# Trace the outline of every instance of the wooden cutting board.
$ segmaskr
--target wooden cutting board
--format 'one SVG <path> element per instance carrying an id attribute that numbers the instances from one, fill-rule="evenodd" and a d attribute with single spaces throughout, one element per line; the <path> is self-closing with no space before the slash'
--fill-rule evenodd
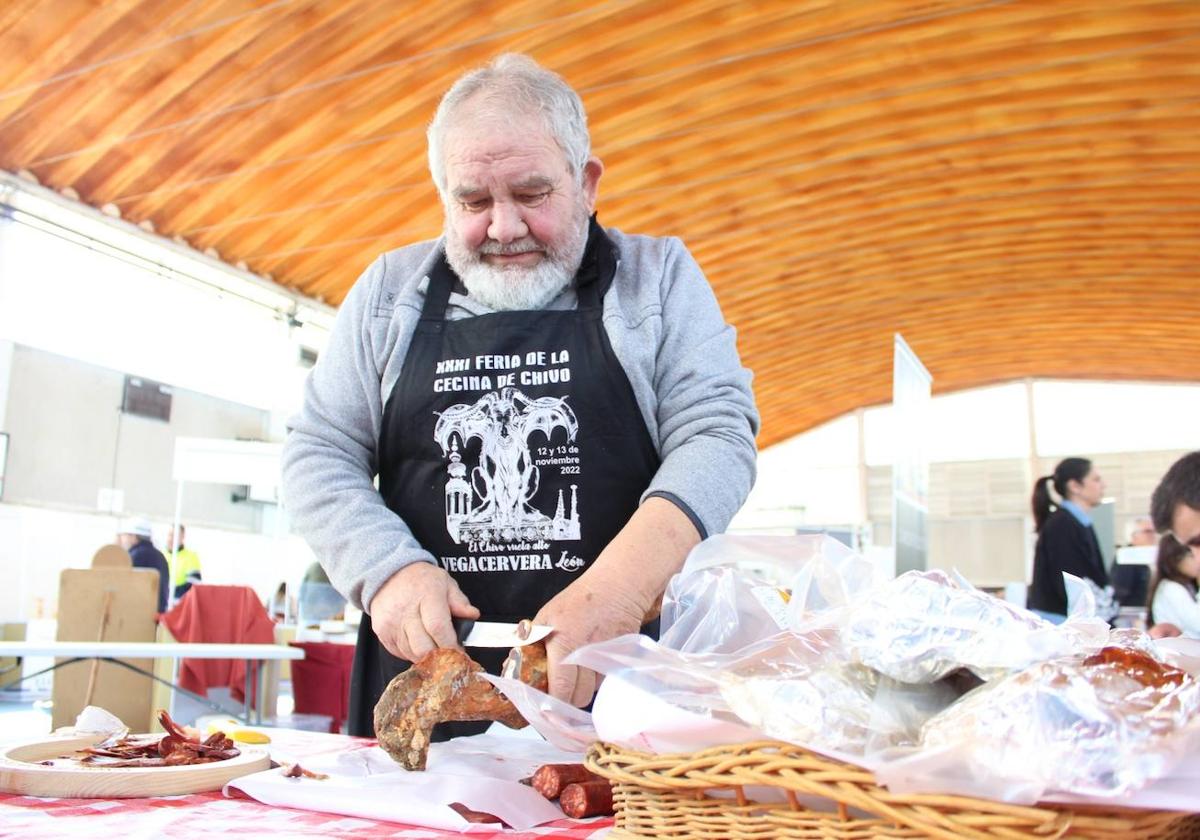
<path id="1" fill-rule="evenodd" d="M 241 754 L 234 758 L 210 763 L 172 767 L 72 767 L 39 765 L 40 761 L 57 758 L 99 742 L 102 737 L 47 737 L 41 740 L 7 747 L 0 751 L 0 791 L 13 794 L 73 798 L 136 798 L 185 794 L 217 790 L 230 780 L 270 767 L 269 752 L 263 748 L 237 744 Z"/>

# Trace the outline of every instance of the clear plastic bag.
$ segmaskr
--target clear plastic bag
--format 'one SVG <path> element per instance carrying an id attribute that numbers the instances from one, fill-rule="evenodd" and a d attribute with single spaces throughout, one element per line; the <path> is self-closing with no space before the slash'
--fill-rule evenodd
<path id="1" fill-rule="evenodd" d="M 914 743 L 922 723 L 960 695 L 951 685 L 906 686 L 844 661 L 837 646 L 819 632 L 803 636 L 784 631 L 730 653 L 700 653 L 676 651 L 642 636 L 631 635 L 581 648 L 569 656 L 567 662 L 620 678 L 622 682 L 692 714 L 706 715 L 713 720 L 744 723 L 769 737 L 856 756 L 899 745 Z"/>
<path id="2" fill-rule="evenodd" d="M 924 724 L 918 753 L 876 769 L 881 782 L 897 793 L 936 789 L 1019 802 L 1034 802 L 1050 791 L 1099 796 L 1125 795 L 1168 773 L 1181 757 L 1200 745 L 1200 721 L 1191 720 L 1200 708 L 1200 684 L 1192 676 L 1164 665 L 1148 653 L 1154 645 L 1140 633 L 1113 633 L 1112 644 L 1089 655 L 1079 654 L 1037 663 L 1020 672 L 978 688 Z"/>
<path id="3" fill-rule="evenodd" d="M 661 643 L 634 634 L 579 648 L 565 662 L 608 675 L 596 701 L 595 729 L 625 739 L 626 746 L 653 751 L 696 750 L 754 732 L 876 767 L 897 793 L 943 791 L 1030 802 L 1049 790 L 1110 794 L 1130 789 L 1164 773 L 1183 743 L 1200 745 L 1200 725 L 1183 722 L 1200 704 L 1194 687 L 1149 701 L 1136 715 L 1170 722 L 1156 729 L 1103 705 L 1097 697 L 1115 698 L 1130 687 L 1116 677 L 1099 689 L 1070 665 L 1110 644 L 1161 657 L 1147 636 L 1131 631 L 1112 633 L 1096 615 L 1095 595 L 1080 579 L 1066 579 L 1072 609 L 1067 621 L 1058 626 L 977 590 L 954 572 L 913 572 L 885 581 L 872 565 L 832 539 L 817 536 L 790 538 L 719 537 L 701 544 L 666 589 Z M 586 714 L 520 686 L 502 687 L 536 728 L 557 744 L 577 744 L 591 737 Z M 1106 744 L 1121 756 L 1104 765 Z M 1072 771 L 1074 749 L 1088 764 Z M 972 691 L 984 679 L 995 683 Z"/>
<path id="4" fill-rule="evenodd" d="M 902 683 L 934 683 L 964 667 L 986 681 L 1045 659 L 1067 654 L 1086 639 L 1107 639 L 1107 624 L 1078 614 L 1067 624 L 1055 626 L 1032 613 L 977 590 L 956 573 L 932 570 L 923 572 L 912 571 L 853 594 L 840 602 L 823 597 L 814 608 L 814 598 L 798 595 L 794 600 L 794 629 L 802 633 L 821 628 L 837 630 L 847 660 L 872 669 Z M 1081 610 L 1086 607 L 1086 599 L 1080 599 Z"/>
<path id="5" fill-rule="evenodd" d="M 683 569 L 669 581 L 663 600 L 660 641 L 667 647 L 684 652 L 710 653 L 735 651 L 775 634 L 788 625 L 795 586 L 811 586 L 805 571 L 815 560 L 836 572 L 839 579 L 861 580 L 861 575 L 841 572 L 843 564 L 865 562 L 839 542 L 819 534 L 788 537 L 718 535 L 701 542 L 688 556 Z"/>
<path id="6" fill-rule="evenodd" d="M 721 688 L 729 678 L 787 678 L 807 675 L 824 665 L 828 647 L 818 638 L 803 639 L 785 630 L 731 653 L 699 653 L 678 651 L 644 636 L 632 634 L 579 648 L 566 658 L 565 662 L 608 675 L 617 674 L 628 683 L 689 711 L 729 715 L 731 710 L 721 697 Z"/>
<path id="7" fill-rule="evenodd" d="M 547 742 L 560 749 L 575 753 L 584 753 L 597 738 L 591 714 L 540 691 L 519 680 L 484 673 L 484 677 L 509 699 L 525 719 Z"/>
<path id="8" fill-rule="evenodd" d="M 741 720 L 772 738 L 799 744 L 821 751 L 831 751 L 852 756 L 865 756 L 889 748 L 916 743 L 922 723 L 957 698 L 958 693 L 945 684 L 909 685 L 898 683 L 860 666 L 831 662 L 823 668 L 790 678 L 727 676 L 722 687 L 722 698 Z"/>

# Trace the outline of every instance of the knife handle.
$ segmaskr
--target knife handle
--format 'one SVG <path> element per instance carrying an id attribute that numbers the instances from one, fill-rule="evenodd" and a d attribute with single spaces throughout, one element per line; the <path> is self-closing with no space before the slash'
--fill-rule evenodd
<path id="1" fill-rule="evenodd" d="M 452 617 L 452 623 L 459 646 L 462 646 L 465 640 L 470 633 L 474 626 L 475 620 L 471 619 Z"/>

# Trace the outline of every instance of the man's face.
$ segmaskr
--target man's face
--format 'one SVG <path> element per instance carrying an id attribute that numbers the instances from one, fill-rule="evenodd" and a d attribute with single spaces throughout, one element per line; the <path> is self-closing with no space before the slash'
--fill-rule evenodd
<path id="1" fill-rule="evenodd" d="M 168 529 L 166 541 L 166 545 L 169 550 L 174 550 L 175 546 L 175 532 L 173 528 Z"/>
<path id="2" fill-rule="evenodd" d="M 1177 541 L 1191 549 L 1193 557 L 1200 556 L 1200 509 L 1192 508 L 1182 502 L 1176 506 L 1172 519 L 1172 526 L 1171 531 Z"/>
<path id="3" fill-rule="evenodd" d="M 137 541 L 137 539 L 134 535 L 127 533 L 120 533 L 118 536 L 118 544 L 123 548 L 127 550 L 131 548 Z"/>
<path id="4" fill-rule="evenodd" d="M 570 282 L 581 260 L 586 241 L 588 217 L 592 211 L 602 166 L 595 157 L 585 165 L 583 183 L 571 172 L 561 147 L 542 129 L 537 119 L 512 115 L 507 119 L 476 113 L 468 102 L 449 130 L 444 143 L 446 182 L 446 257 L 473 297 L 495 309 L 533 309 L 545 305 Z"/>

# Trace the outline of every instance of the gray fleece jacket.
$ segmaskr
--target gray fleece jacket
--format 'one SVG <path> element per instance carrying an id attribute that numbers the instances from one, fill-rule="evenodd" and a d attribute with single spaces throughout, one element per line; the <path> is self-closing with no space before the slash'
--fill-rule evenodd
<path id="1" fill-rule="evenodd" d="M 411 245 L 382 255 L 361 276 L 341 306 L 327 347 L 308 378 L 303 409 L 291 420 L 283 454 L 283 496 L 293 531 L 307 539 L 338 591 L 369 613 L 372 597 L 393 574 L 413 562 L 436 562 L 416 541 L 405 522 L 386 507 L 374 483 L 384 407 L 400 373 L 423 304 L 429 271 L 442 250 L 441 239 Z M 751 391 L 751 373 L 740 365 L 733 328 L 724 321 L 714 294 L 696 262 L 678 239 L 628 235 L 606 228 L 619 256 L 617 271 L 603 303 L 603 323 L 616 356 L 628 376 L 648 430 L 663 462 L 643 496 L 666 496 L 688 514 L 703 536 L 723 531 L 748 494 L 754 481 L 758 416 Z M 446 317 L 468 318 L 491 311 L 471 298 L 452 293 Z M 547 308 L 575 308 L 575 291 L 569 287 Z"/>

